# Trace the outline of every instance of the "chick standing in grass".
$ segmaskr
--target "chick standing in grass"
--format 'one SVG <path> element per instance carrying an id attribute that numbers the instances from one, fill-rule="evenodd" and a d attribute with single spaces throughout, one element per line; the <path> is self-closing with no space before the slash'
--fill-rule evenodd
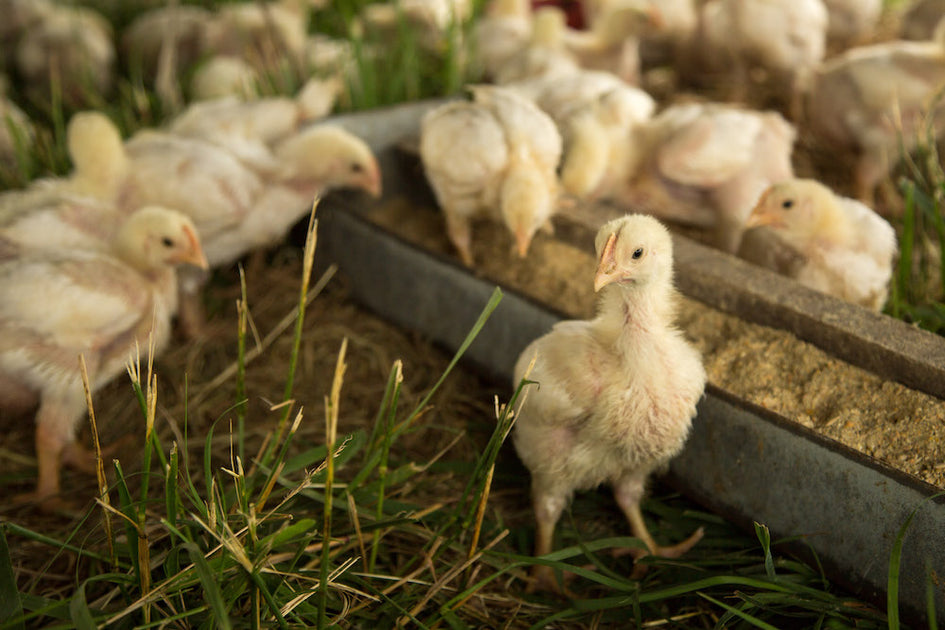
<path id="1" fill-rule="evenodd" d="M 797 179 L 774 184 L 764 193 L 751 215 L 739 256 L 794 278 L 807 286 L 877 311 L 885 305 L 897 247 L 895 232 L 888 222 L 862 203 L 836 195 L 828 188 L 815 180 Z"/>
<path id="2" fill-rule="evenodd" d="M 472 89 L 474 102 L 450 102 L 428 112 L 421 123 L 420 152 L 424 170 L 445 217 L 448 236 L 466 265 L 473 266 L 470 221 L 482 215 L 502 220 L 513 236 L 516 250 L 521 257 L 525 256 L 535 231 L 548 225 L 557 203 L 558 184 L 555 170 L 561 155 L 561 139 L 553 121 L 533 103 L 507 88 L 475 85 Z"/>
<path id="3" fill-rule="evenodd" d="M 598 265 L 593 285 L 600 296 L 596 318 L 588 321 L 567 321 L 556 324 L 550 333 L 532 342 L 521 354 L 514 369 L 515 384 L 521 381 L 532 359 L 536 362 L 528 379 L 537 382 L 514 425 L 514 446 L 532 476 L 532 495 L 537 524 L 535 556 L 551 552 L 555 525 L 574 492 L 609 483 L 634 535 L 642 540 L 651 556 L 679 557 L 703 537 L 701 528 L 682 543 L 661 548 L 648 531 L 639 506 L 648 476 L 678 453 L 684 444 L 707 378 L 699 355 L 673 324 L 676 295 L 672 279 L 672 242 L 668 232 L 654 217 L 631 215 L 606 223 L 595 237 Z M 558 590 L 550 566 L 534 565 L 532 587 Z"/>
<path id="4" fill-rule="evenodd" d="M 178 305 L 174 266 L 186 263 L 206 268 L 207 264 L 192 221 L 176 211 L 151 207 L 136 212 L 123 225 L 106 252 L 87 250 L 27 251 L 0 262 L 0 409 L 5 413 L 26 413 L 38 404 L 36 415 L 37 488 L 31 496 L 45 509 L 58 507 L 60 463 L 66 463 L 90 471 L 94 462 L 90 453 L 75 443 L 74 433 L 86 407 L 78 356 L 84 356 L 93 393 L 123 371 L 138 346 L 146 350 L 151 335 L 156 352 L 161 352 L 169 339 L 170 321 Z"/>

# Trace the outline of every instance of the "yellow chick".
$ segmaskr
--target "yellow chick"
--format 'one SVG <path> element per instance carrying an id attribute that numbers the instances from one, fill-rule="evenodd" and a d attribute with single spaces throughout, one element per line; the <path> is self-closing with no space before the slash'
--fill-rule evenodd
<path id="1" fill-rule="evenodd" d="M 855 200 L 839 196 L 818 181 L 807 179 L 793 179 L 772 185 L 761 197 L 747 223 L 750 229 L 745 234 L 739 256 L 793 278 L 807 286 L 876 311 L 880 310 L 885 304 L 897 249 L 896 235 L 891 225 L 867 206 Z M 792 255 L 776 254 L 777 250 L 785 246 Z M 775 248 L 766 236 L 766 232 L 774 236 Z M 786 266 L 779 261 L 791 261 Z"/>

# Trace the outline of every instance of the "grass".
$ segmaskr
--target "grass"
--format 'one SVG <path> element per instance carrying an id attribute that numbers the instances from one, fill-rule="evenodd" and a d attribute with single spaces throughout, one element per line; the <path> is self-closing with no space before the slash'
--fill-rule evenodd
<path id="1" fill-rule="evenodd" d="M 580 494 L 559 529 L 559 549 L 538 561 L 575 577 L 573 601 L 524 593 L 530 557 L 532 526 L 527 508 L 527 475 L 505 443 L 525 391 L 521 386 L 502 405 L 496 398 L 494 423 L 481 435 L 459 435 L 448 447 L 419 457 L 403 443 L 430 423 L 431 408 L 456 369 L 465 345 L 415 404 L 405 405 L 404 362 L 393 360 L 370 429 L 351 429 L 341 402 L 351 357 L 347 339 L 339 343 L 335 372 L 323 409 L 300 408 L 295 400 L 306 307 L 311 303 L 311 262 L 316 242 L 309 238 L 283 386 L 271 393 L 278 419 L 261 440 L 250 440 L 247 428 L 266 421 L 251 414 L 245 384 L 248 363 L 260 350 L 250 347 L 246 283 L 242 283 L 232 404 L 199 439 L 186 404 L 176 422 L 185 428 L 181 439 L 163 440 L 157 416 L 159 386 L 151 367 L 131 369 L 134 394 L 146 426 L 137 470 L 111 463 L 96 505 L 62 536 L 7 520 L 0 525 L 0 628 L 47 627 L 392 627 L 398 625 L 428 628 L 505 627 L 772 627 L 873 628 L 898 627 L 897 573 L 891 568 L 888 613 L 843 594 L 818 567 L 779 553 L 766 527 L 758 523 L 753 537 L 660 487 L 644 505 L 648 518 L 667 539 L 680 539 L 700 524 L 708 535 L 684 560 L 654 561 L 643 580 L 629 580 L 630 561 L 611 557 L 608 550 L 635 545 L 605 492 Z M 351 108 L 363 108 L 456 92 L 467 78 L 459 48 L 450 47 L 443 63 L 436 62 L 401 20 L 391 55 L 373 55 L 378 38 L 370 33 L 354 39 L 362 82 L 352 86 Z M 0 185 L 18 186 L 39 175 L 65 173 L 69 167 L 64 148 L 65 108 L 54 98 L 48 108 L 30 110 L 43 124 L 33 152 L 23 154 L 24 171 Z M 127 132 L 160 123 L 166 116 L 154 94 L 134 75 L 121 79 L 114 102 L 100 103 Z M 27 542 L 46 550 L 51 559 L 69 564 L 68 582 L 53 587 L 15 563 L 11 548 Z M 941 195 L 941 184 L 913 190 L 912 234 L 939 234 L 929 210 Z M 911 279 L 930 263 L 919 257 L 915 267 L 901 268 L 897 308 L 913 319 L 921 314 Z M 339 3 L 336 12 L 316 18 L 313 28 L 339 35 L 351 32 L 351 19 L 363 2 Z M 468 336 L 470 342 L 502 296 L 497 292 Z M 908 522 L 890 550 L 891 565 L 897 568 Z M 325 425 L 318 440 L 298 438 L 313 422 Z M 222 466 L 215 456 L 220 436 L 231 444 Z M 475 440 L 472 457 L 456 454 L 461 439 Z M 934 625 L 934 597 L 930 596 L 928 614 Z M 913 252 L 925 237 L 912 236 Z M 930 593 L 937 576 L 928 575 Z"/>
<path id="2" fill-rule="evenodd" d="M 904 201 L 899 247 L 900 253 L 894 275 L 886 312 L 894 317 L 908 321 L 938 334 L 945 334 L 945 213 L 945 172 L 938 149 L 933 119 L 930 117 L 917 133 L 916 149 L 911 152 L 901 151 L 904 157 L 898 182 Z M 932 101 L 938 104 L 940 96 Z"/>

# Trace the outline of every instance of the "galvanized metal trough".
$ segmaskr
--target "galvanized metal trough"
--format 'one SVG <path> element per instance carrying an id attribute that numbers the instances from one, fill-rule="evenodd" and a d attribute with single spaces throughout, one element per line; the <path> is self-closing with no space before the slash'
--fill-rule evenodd
<path id="1" fill-rule="evenodd" d="M 832 578 L 862 598 L 885 602 L 890 550 L 903 525 L 915 511 L 904 542 L 899 596 L 906 613 L 917 619 L 925 615 L 928 568 L 945 577 L 945 502 L 938 489 L 788 420 L 710 386 L 701 404 L 687 448 L 672 464 L 668 480 L 689 496 L 738 524 L 765 523 L 777 537 L 803 536 L 806 543 L 794 545 L 797 552 L 814 550 Z M 847 361 L 936 396 L 945 398 L 945 340 L 907 325 L 821 295 L 680 237 L 676 242 L 677 285 L 686 294 L 709 305 L 767 325 L 785 329 Z M 494 289 L 494 284 L 478 278 L 451 260 L 420 250 L 365 219 L 348 197 L 330 197 L 319 207 L 319 259 L 336 263 L 349 280 L 353 297 L 399 326 L 418 331 L 431 340 L 454 350 L 463 340 Z M 508 382 L 517 356 L 532 339 L 547 332 L 561 315 L 509 290 L 465 357 L 483 371 Z M 397 194 L 419 184 L 404 174 L 396 144 L 417 133 L 420 116 L 437 102 L 424 102 L 366 113 L 336 117 L 336 121 L 365 137 L 376 150 L 385 169 L 385 194 Z M 577 218 L 565 223 L 558 236 L 589 245 L 596 227 Z M 945 610 L 941 589 L 936 599 L 937 610 Z"/>

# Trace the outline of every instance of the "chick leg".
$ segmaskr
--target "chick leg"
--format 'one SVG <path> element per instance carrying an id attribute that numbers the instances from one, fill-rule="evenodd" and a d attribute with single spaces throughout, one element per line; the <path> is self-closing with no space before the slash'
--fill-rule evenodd
<path id="1" fill-rule="evenodd" d="M 642 540 L 646 546 L 650 555 L 665 558 L 676 558 L 686 553 L 697 543 L 701 540 L 705 531 L 700 527 L 687 539 L 675 545 L 664 547 L 657 545 L 646 525 L 639 505 L 644 493 L 644 476 L 632 475 L 623 478 L 614 485 L 614 493 L 616 501 L 627 518 L 634 536 Z M 641 550 L 633 550 L 629 552 L 637 559 L 645 555 Z"/>
<path id="2" fill-rule="evenodd" d="M 553 547 L 553 537 L 556 524 L 567 503 L 568 495 L 536 483 L 533 486 L 533 504 L 536 520 L 536 532 L 534 554 L 537 557 L 550 553 Z M 526 592 L 542 590 L 563 594 L 564 590 L 556 581 L 553 568 L 546 565 L 534 564 L 531 570 L 531 581 Z"/>

